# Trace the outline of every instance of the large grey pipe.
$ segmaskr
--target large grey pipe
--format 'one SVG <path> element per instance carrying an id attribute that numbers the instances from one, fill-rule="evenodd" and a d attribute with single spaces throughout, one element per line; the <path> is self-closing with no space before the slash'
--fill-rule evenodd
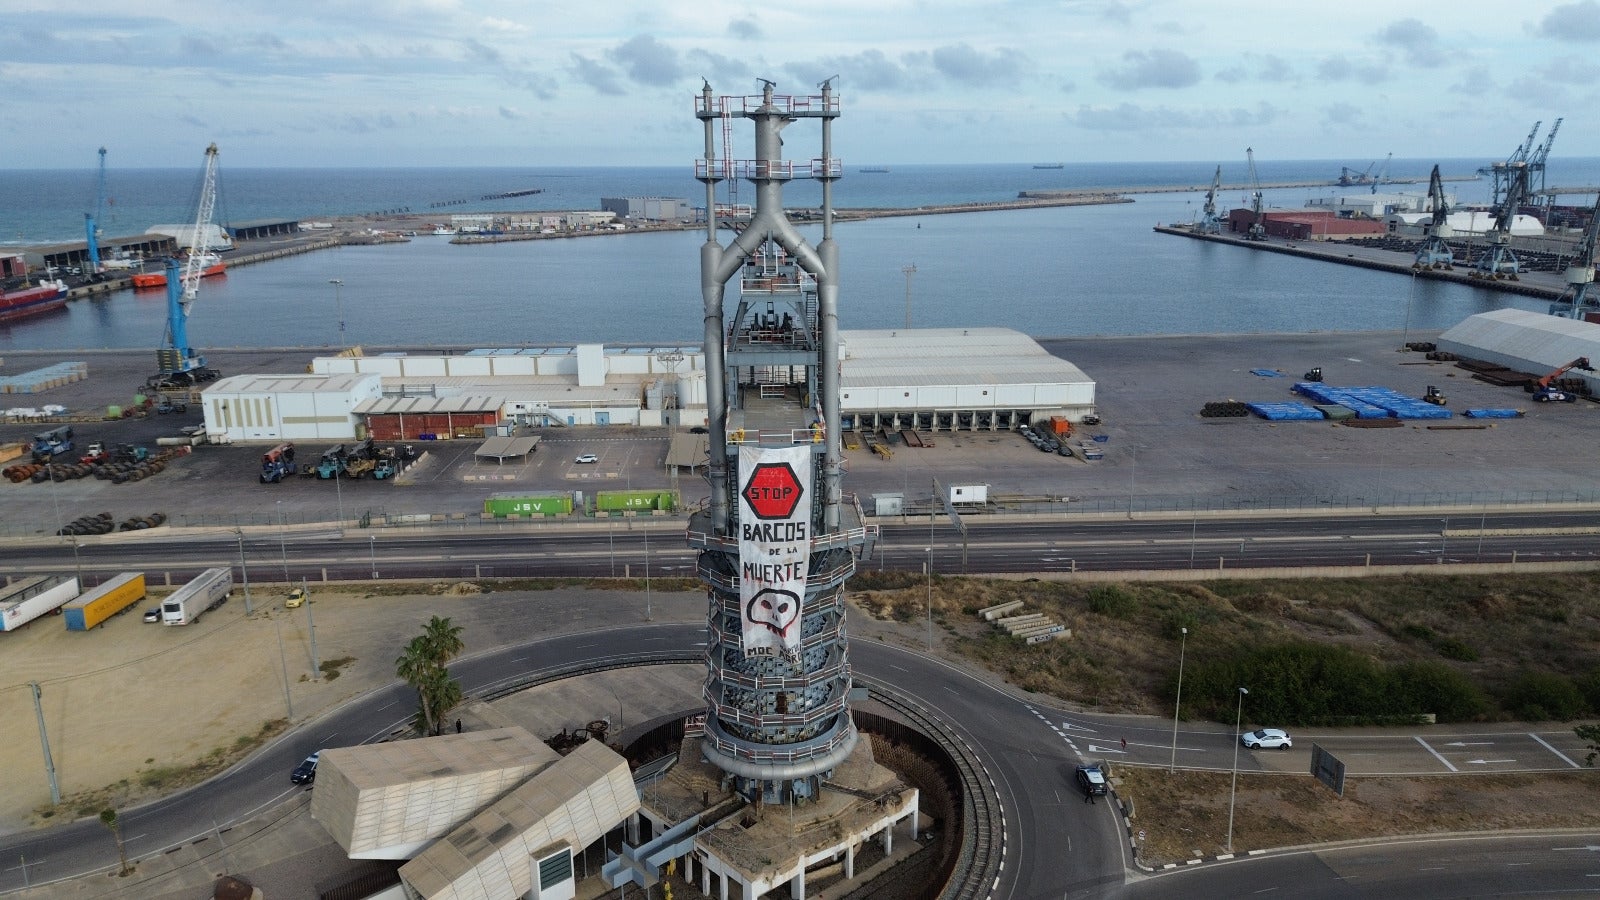
<path id="1" fill-rule="evenodd" d="M 727 459 L 727 409 L 725 387 L 725 363 L 723 337 L 723 285 L 728 276 L 717 277 L 723 254 L 716 235 L 718 224 L 715 200 L 716 172 L 715 123 L 709 114 L 712 110 L 712 89 L 707 81 L 702 90 L 703 120 L 705 134 L 707 235 L 701 250 L 701 285 L 703 300 L 703 350 L 705 361 L 707 400 L 710 433 L 708 470 L 711 528 L 716 535 L 726 535 L 729 527 L 729 501 Z"/>

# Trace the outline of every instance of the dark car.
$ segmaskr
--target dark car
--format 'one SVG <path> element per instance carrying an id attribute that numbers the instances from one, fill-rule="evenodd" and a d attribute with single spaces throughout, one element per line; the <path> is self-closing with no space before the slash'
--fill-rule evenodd
<path id="1" fill-rule="evenodd" d="M 1086 797 L 1103 796 L 1108 792 L 1108 783 L 1104 773 L 1098 765 L 1078 765 L 1076 769 L 1075 777 L 1080 789 L 1085 793 Z"/>
<path id="2" fill-rule="evenodd" d="M 293 770 L 290 777 L 293 784 L 310 784 L 314 782 L 320 755 L 320 750 L 309 756 Z"/>

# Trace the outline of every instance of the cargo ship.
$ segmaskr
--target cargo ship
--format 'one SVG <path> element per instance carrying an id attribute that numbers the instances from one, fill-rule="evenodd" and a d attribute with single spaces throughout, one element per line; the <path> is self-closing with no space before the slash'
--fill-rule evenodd
<path id="1" fill-rule="evenodd" d="M 1034 164 L 1032 169 L 1041 170 L 1053 170 L 1064 169 L 1064 163 L 1042 163 L 1040 164 Z"/>
<path id="2" fill-rule="evenodd" d="M 132 284 L 135 289 L 146 289 L 165 288 L 167 281 L 164 271 L 138 273 L 131 276 Z M 225 274 L 226 264 L 214 254 L 208 254 L 205 260 L 205 267 L 201 273 L 202 277 L 211 277 Z"/>
<path id="3" fill-rule="evenodd" d="M 64 282 L 57 280 L 47 280 L 35 285 L 26 285 L 13 289 L 0 289 L 0 322 L 12 320 L 60 309 L 66 305 L 67 287 Z"/>

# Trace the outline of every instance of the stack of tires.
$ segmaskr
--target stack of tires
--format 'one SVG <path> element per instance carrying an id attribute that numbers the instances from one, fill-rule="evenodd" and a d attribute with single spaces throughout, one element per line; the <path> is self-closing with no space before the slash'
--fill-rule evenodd
<path id="1" fill-rule="evenodd" d="M 1231 401 L 1215 401 L 1205 403 L 1200 414 L 1202 417 L 1209 418 L 1234 417 L 1245 417 L 1250 413 L 1245 403 L 1229 400 Z"/>
<path id="2" fill-rule="evenodd" d="M 143 530 L 164 524 L 167 519 L 166 515 L 160 511 L 146 516 L 135 516 L 125 520 L 119 524 L 118 530 L 125 531 Z"/>
<path id="3" fill-rule="evenodd" d="M 80 517 L 58 530 L 57 535 L 97 535 L 109 533 L 114 529 L 112 514 L 108 512 L 102 512 L 97 514 Z"/>

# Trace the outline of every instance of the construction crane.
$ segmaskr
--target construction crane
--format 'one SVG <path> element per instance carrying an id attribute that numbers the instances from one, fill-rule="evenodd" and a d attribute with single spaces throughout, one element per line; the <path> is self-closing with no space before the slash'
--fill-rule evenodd
<path id="1" fill-rule="evenodd" d="M 85 213 L 86 242 L 89 266 L 87 273 L 92 278 L 100 274 L 101 268 L 98 240 L 98 230 L 105 200 L 106 148 L 101 146 L 98 151 L 99 158 L 96 201 L 93 214 Z"/>
<path id="2" fill-rule="evenodd" d="M 1495 224 L 1486 236 L 1491 245 L 1476 261 L 1470 277 L 1497 280 L 1504 278 L 1517 281 L 1520 270 L 1520 263 L 1510 246 L 1511 240 L 1510 230 L 1518 210 L 1527 197 L 1528 183 L 1528 172 L 1525 164 L 1513 167 L 1509 173 L 1510 180 L 1502 202 L 1495 210 Z"/>
<path id="3" fill-rule="evenodd" d="M 1583 319 L 1586 307 L 1600 304 L 1588 298 L 1589 289 L 1595 278 L 1596 270 L 1595 253 L 1597 241 L 1600 236 L 1600 196 L 1598 196 L 1583 233 L 1572 265 L 1567 268 L 1565 274 L 1566 286 L 1558 299 L 1551 305 L 1549 312 L 1553 315 L 1576 319 Z"/>
<path id="4" fill-rule="evenodd" d="M 1393 155 L 1391 151 L 1387 156 L 1381 167 L 1371 183 L 1370 193 L 1375 194 L 1379 185 L 1381 185 L 1387 178 Z"/>
<path id="5" fill-rule="evenodd" d="M 1203 234 L 1218 234 L 1221 230 L 1221 221 L 1217 213 L 1216 198 L 1221 186 L 1221 167 L 1219 163 L 1216 170 L 1212 184 L 1206 195 L 1202 213 L 1202 219 L 1193 227 L 1195 232 Z"/>
<path id="6" fill-rule="evenodd" d="M 1247 148 L 1248 175 L 1249 181 L 1252 219 L 1245 236 L 1246 240 L 1257 241 L 1267 240 L 1264 225 L 1263 195 L 1259 182 L 1253 156 L 1253 148 Z"/>
<path id="7" fill-rule="evenodd" d="M 1417 250 L 1413 269 L 1453 269 L 1454 255 L 1445 238 L 1453 237 L 1453 231 L 1448 224 L 1449 208 L 1444 194 L 1439 166 L 1435 165 L 1432 170 L 1429 183 L 1429 196 L 1432 215 L 1425 242 Z"/>
<path id="8" fill-rule="evenodd" d="M 212 142 L 205 151 L 205 162 L 198 208 L 189 251 L 180 271 L 179 260 L 169 258 L 166 263 L 167 321 L 163 345 L 157 352 L 158 373 L 147 380 L 146 386 L 156 390 L 187 386 L 216 378 L 219 373 L 206 367 L 205 359 L 188 346 L 187 324 L 203 273 L 208 261 L 208 234 L 216 199 L 218 147 Z"/>
<path id="9" fill-rule="evenodd" d="M 1354 186 L 1368 183 L 1370 175 L 1377 162 L 1373 160 L 1365 170 L 1359 173 L 1348 167 L 1341 167 L 1341 173 L 1337 182 L 1339 186 Z"/>

